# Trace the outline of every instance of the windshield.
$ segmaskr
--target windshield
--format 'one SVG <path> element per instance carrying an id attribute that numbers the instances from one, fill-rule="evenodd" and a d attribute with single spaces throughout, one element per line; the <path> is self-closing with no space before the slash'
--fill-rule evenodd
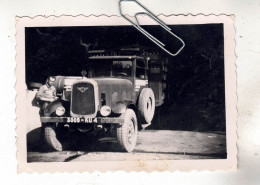
<path id="1" fill-rule="evenodd" d="M 132 61 L 130 60 L 123 60 L 125 61 L 119 60 L 91 60 L 88 66 L 88 72 L 90 77 L 131 77 L 132 73 Z"/>

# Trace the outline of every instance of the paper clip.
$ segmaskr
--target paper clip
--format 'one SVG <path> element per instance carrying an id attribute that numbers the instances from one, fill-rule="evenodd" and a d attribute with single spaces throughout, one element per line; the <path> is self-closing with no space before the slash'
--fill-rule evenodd
<path id="1" fill-rule="evenodd" d="M 183 40 L 179 37 L 173 33 L 171 32 L 171 28 L 170 28 L 160 20 L 147 9 L 141 4 L 138 1 L 134 0 L 120 0 L 119 3 L 119 9 L 120 15 L 132 25 L 149 39 L 157 45 L 166 52 L 172 56 L 174 56 L 178 55 L 185 46 L 185 44 Z M 164 43 L 160 41 L 156 38 L 141 27 L 138 21 L 137 15 L 146 15 L 153 19 L 155 21 L 164 29 L 180 41 L 181 41 L 182 45 L 179 50 L 175 53 L 173 53 L 167 50 Z M 122 12 L 121 3 L 123 2 L 133 2 L 140 6 L 141 8 L 145 10 L 145 12 L 139 12 L 134 15 L 135 19 L 136 23 L 135 23 L 126 17 Z"/>

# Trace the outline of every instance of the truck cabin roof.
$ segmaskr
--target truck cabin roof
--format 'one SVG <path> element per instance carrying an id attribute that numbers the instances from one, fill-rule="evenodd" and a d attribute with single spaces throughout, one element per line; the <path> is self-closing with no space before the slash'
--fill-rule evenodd
<path id="1" fill-rule="evenodd" d="M 96 60 L 98 59 L 103 60 L 107 59 L 108 60 L 114 59 L 119 60 L 127 60 L 138 59 L 142 60 L 146 59 L 144 57 L 136 56 L 92 56 L 88 58 L 91 60 Z"/>

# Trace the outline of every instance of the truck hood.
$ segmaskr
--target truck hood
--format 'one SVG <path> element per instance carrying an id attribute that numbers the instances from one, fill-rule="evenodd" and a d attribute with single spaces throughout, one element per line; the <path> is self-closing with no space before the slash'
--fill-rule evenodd
<path id="1" fill-rule="evenodd" d="M 109 85 L 114 86 L 132 86 L 132 82 L 131 81 L 127 79 L 113 78 L 91 78 L 94 80 L 98 83 L 99 86 L 111 86 Z"/>
<path id="2" fill-rule="evenodd" d="M 99 105 L 107 105 L 111 106 L 113 103 L 126 100 L 133 100 L 135 95 L 134 92 L 133 84 L 132 84 L 131 80 L 127 79 L 115 78 L 105 78 L 99 77 L 101 78 L 88 78 L 97 82 L 98 87 Z M 58 93 L 59 92 L 63 92 L 64 89 L 70 89 L 72 84 L 76 81 L 78 80 L 82 80 L 82 77 L 71 77 L 57 76 L 56 79 L 54 86 L 56 87 Z M 70 100 L 70 91 L 65 91 L 65 93 L 63 99 L 66 100 Z"/>
<path id="3" fill-rule="evenodd" d="M 99 89 L 99 93 L 101 102 L 100 103 L 104 105 L 109 105 L 109 106 L 116 102 L 121 101 L 128 100 L 126 99 L 131 100 L 133 97 L 133 85 L 131 81 L 127 79 L 111 78 L 93 78 L 98 84 Z"/>

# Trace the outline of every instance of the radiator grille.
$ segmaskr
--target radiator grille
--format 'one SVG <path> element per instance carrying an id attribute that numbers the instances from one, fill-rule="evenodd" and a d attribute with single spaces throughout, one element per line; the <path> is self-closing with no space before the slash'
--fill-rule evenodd
<path id="1" fill-rule="evenodd" d="M 95 112 L 95 102 L 94 87 L 93 85 L 89 83 L 81 82 L 82 83 L 77 83 L 73 85 L 72 89 L 71 104 L 71 110 L 73 114 L 84 115 L 94 114 Z"/>

